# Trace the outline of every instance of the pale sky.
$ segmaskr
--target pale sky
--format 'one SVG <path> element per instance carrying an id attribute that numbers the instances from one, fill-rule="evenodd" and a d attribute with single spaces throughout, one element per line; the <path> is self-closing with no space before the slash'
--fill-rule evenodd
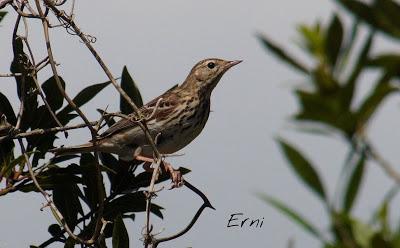
<path id="1" fill-rule="evenodd" d="M 289 116 L 295 112 L 297 107 L 295 99 L 291 92 L 293 86 L 304 83 L 304 79 L 266 52 L 255 37 L 257 31 L 266 34 L 301 58 L 306 58 L 295 44 L 297 37 L 295 26 L 301 23 L 311 24 L 318 19 L 327 22 L 333 10 L 337 8 L 332 1 L 310 0 L 306 1 L 224 0 L 175 0 L 153 1 L 121 0 L 111 1 L 99 0 L 95 1 L 76 1 L 76 20 L 84 32 L 96 37 L 97 41 L 94 45 L 111 69 L 114 75 L 119 76 L 125 64 L 141 90 L 144 101 L 149 101 L 174 85 L 183 81 L 191 68 L 198 60 L 209 57 L 245 60 L 224 75 L 212 96 L 212 113 L 202 134 L 181 152 L 186 155 L 169 159 L 176 167 L 185 166 L 193 171 L 185 177 L 208 196 L 216 211 L 206 209 L 191 231 L 179 239 L 166 243 L 159 247 L 244 247 L 252 244 L 267 247 L 285 247 L 289 239 L 294 239 L 296 247 L 319 247 L 320 243 L 275 210 L 257 198 L 254 192 L 265 192 L 280 199 L 300 212 L 323 230 L 328 231 L 327 218 L 322 204 L 292 173 L 279 151 L 274 138 L 283 136 L 302 149 L 315 164 L 331 197 L 347 151 L 345 144 L 339 137 L 334 138 L 301 134 L 290 128 Z M 54 221 L 49 209 L 39 210 L 44 201 L 39 194 L 16 193 L 0 198 L 1 237 L 0 247 L 26 247 L 31 244 L 38 245 L 49 238 L 46 227 Z M 106 77 L 87 49 L 76 36 L 67 35 L 64 29 L 58 29 L 51 32 L 56 60 L 60 64 L 59 69 L 67 84 L 67 91 L 73 96 L 89 84 L 106 81 Z M 162 191 L 154 202 L 166 208 L 163 221 L 153 216 L 155 231 L 165 229 L 159 236 L 171 235 L 186 225 L 202 202 L 186 188 L 169 191 Z M 393 133 L 399 126 L 397 99 L 391 99 L 371 125 L 371 137 L 385 157 L 394 163 L 398 157 L 398 147 L 395 142 L 400 139 L 399 133 Z M 369 164 L 366 180 L 355 210 L 356 216 L 369 217 L 392 183 L 376 165 Z M 117 111 L 119 104 L 119 97 L 114 87 L 110 86 L 82 109 L 91 119 L 98 120 L 96 109 L 108 106 L 110 111 Z M 0 73 L 8 72 L 11 55 L 11 38 L 14 16 L 10 14 L 5 18 L 0 29 Z M 230 215 L 239 212 L 250 218 L 264 218 L 263 227 L 226 228 Z M 130 236 L 131 247 L 141 247 L 140 231 L 144 224 L 144 214 L 138 214 L 135 223 L 125 219 Z M 38 58 L 44 57 L 45 46 L 40 25 L 31 25 L 29 34 L 34 50 L 39 52 Z M 13 80 L 1 78 L 0 91 L 8 94 L 18 108 Z M 87 141 L 90 137 L 88 131 L 69 132 L 68 144 L 79 144 Z M 361 92 L 367 92 L 370 86 L 366 83 L 361 85 Z M 39 78 L 46 79 L 50 76 L 49 71 L 44 71 Z M 379 42 L 378 47 L 384 49 L 391 45 Z"/>

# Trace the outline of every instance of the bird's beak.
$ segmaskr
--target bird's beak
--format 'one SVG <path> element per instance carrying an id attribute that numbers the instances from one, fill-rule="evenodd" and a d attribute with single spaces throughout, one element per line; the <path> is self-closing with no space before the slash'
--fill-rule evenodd
<path id="1" fill-rule="evenodd" d="M 242 62 L 242 60 L 235 60 L 231 61 L 227 61 L 229 62 L 226 64 L 226 69 L 228 69 Z"/>

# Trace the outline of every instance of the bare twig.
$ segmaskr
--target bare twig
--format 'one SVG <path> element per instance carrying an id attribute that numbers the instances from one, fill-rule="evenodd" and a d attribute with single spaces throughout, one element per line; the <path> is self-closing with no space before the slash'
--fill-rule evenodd
<path id="1" fill-rule="evenodd" d="M 63 227 L 70 237 L 71 237 L 79 242 L 83 243 L 84 241 L 73 233 L 67 224 L 63 216 L 59 210 L 57 208 L 51 198 L 50 195 L 45 192 L 38 182 L 33 171 L 31 163 L 30 163 L 28 155 L 27 155 L 25 147 L 22 141 L 22 139 L 18 139 L 18 141 L 20 145 L 21 151 L 25 158 L 31 178 L 36 187 L 43 196 L 45 199 L 47 203 L 46 205 L 50 207 L 54 216 L 58 222 Z"/>
<path id="2" fill-rule="evenodd" d="M 366 154 L 372 159 L 384 170 L 386 174 L 396 182 L 396 184 L 400 184 L 400 173 L 396 171 L 392 165 L 380 155 L 371 143 L 367 141 L 364 141 L 366 145 Z"/>
<path id="3" fill-rule="evenodd" d="M 196 222 L 205 208 L 210 208 L 215 210 L 215 209 L 211 204 L 207 197 L 198 189 L 187 181 L 186 180 L 184 185 L 202 198 L 203 202 L 203 203 L 197 211 L 196 213 L 190 222 L 184 229 L 173 235 L 167 237 L 161 238 L 158 239 L 153 236 L 150 236 L 150 240 L 147 241 L 152 244 L 152 248 L 156 248 L 160 243 L 172 240 L 177 238 L 183 235 L 189 231 L 193 226 Z"/>
<path id="4" fill-rule="evenodd" d="M 49 27 L 48 22 L 45 15 L 42 10 L 39 0 L 35 0 L 36 6 L 42 21 L 42 23 L 46 44 L 48 56 L 51 67 L 55 80 L 60 92 L 67 101 L 71 107 L 75 110 L 85 123 L 89 129 L 91 133 L 93 142 L 95 147 L 97 142 L 97 132 L 90 122 L 80 109 L 76 105 L 70 97 L 66 93 L 62 86 L 57 70 L 51 47 L 49 35 Z M 104 198 L 105 192 L 104 192 L 102 176 L 98 158 L 99 157 L 97 149 L 95 150 L 96 168 L 96 173 L 98 193 L 99 209 L 94 232 L 91 238 L 84 243 L 91 244 L 96 242 L 98 237 L 100 233 L 102 223 L 101 222 L 104 206 Z M 49 1 L 45 1 L 46 3 Z"/>
<path id="5" fill-rule="evenodd" d="M 19 133 L 12 137 L 13 138 L 15 139 L 28 137 L 36 135 L 40 135 L 62 131 L 76 129 L 87 127 L 87 125 L 86 123 L 82 123 L 82 124 L 73 125 L 71 126 L 57 127 L 46 129 L 36 129 L 28 132 L 20 133 Z M 97 123 L 95 120 L 94 122 L 90 122 L 90 125 L 94 126 L 98 124 Z"/>
<path id="6" fill-rule="evenodd" d="M 0 9 L 4 8 L 7 4 L 9 4 L 13 2 L 13 0 L 4 0 L 0 1 Z"/>
<path id="7" fill-rule="evenodd" d="M 13 77 L 22 76 L 22 73 L 0 73 L 0 77 Z"/>

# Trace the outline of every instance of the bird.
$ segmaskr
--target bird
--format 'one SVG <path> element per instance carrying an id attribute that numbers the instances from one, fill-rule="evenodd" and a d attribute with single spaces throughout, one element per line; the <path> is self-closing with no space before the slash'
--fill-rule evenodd
<path id="1" fill-rule="evenodd" d="M 146 117 L 146 124 L 150 134 L 156 141 L 156 147 L 161 154 L 173 154 L 185 147 L 195 139 L 202 131 L 208 119 L 210 112 L 210 102 L 211 94 L 221 79 L 225 72 L 234 66 L 242 62 L 242 60 L 225 60 L 217 58 L 209 58 L 200 61 L 194 65 L 183 83 L 167 91 L 144 105 L 139 109 L 141 114 Z M 50 150 L 57 155 L 61 155 L 83 153 L 87 153 L 96 151 L 115 154 L 123 161 L 130 161 L 135 160 L 150 163 L 153 161 L 153 150 L 140 126 L 130 118 L 136 118 L 136 113 L 130 113 L 127 118 L 122 118 L 108 129 L 99 135 L 98 139 L 81 145 L 66 147 L 61 147 Z M 180 181 L 180 175 L 174 175 L 173 181 Z M 168 168 L 170 172 L 172 177 L 172 171 Z"/>

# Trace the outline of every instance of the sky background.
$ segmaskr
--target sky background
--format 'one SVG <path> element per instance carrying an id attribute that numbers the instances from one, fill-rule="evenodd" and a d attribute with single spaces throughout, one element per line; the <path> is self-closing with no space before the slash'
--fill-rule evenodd
<path id="1" fill-rule="evenodd" d="M 156 1 L 118 0 L 112 1 L 99 0 L 95 1 L 76 1 L 76 21 L 85 33 L 96 37 L 98 41 L 94 45 L 115 76 L 119 76 L 125 64 L 140 88 L 145 103 L 174 85 L 183 81 L 194 64 L 201 59 L 209 57 L 245 60 L 225 74 L 212 96 L 212 112 L 203 133 L 182 151 L 186 155 L 169 159 L 176 167 L 185 166 L 193 171 L 185 177 L 208 196 L 216 211 L 206 209 L 191 231 L 179 239 L 167 243 L 159 247 L 244 247 L 250 244 L 261 244 L 265 247 L 285 247 L 289 239 L 293 239 L 297 247 L 319 247 L 319 242 L 255 196 L 255 192 L 265 192 L 278 198 L 292 206 L 323 230 L 328 231 L 327 220 L 323 206 L 315 196 L 305 188 L 288 167 L 277 146 L 275 137 L 285 137 L 304 151 L 315 164 L 331 197 L 348 148 L 340 137 L 326 137 L 300 134 L 290 127 L 289 117 L 296 111 L 297 105 L 290 89 L 302 83 L 306 80 L 278 61 L 263 48 L 255 37 L 255 33 L 264 33 L 302 59 L 308 59 L 294 43 L 298 38 L 295 27 L 301 23 L 311 24 L 318 20 L 327 23 L 333 11 L 338 9 L 332 1 L 311 0 L 305 1 L 282 0 L 278 1 L 253 0 L 249 1 L 231 0 L 172 0 Z M 39 194 L 15 193 L 0 198 L 0 218 L 1 224 L 0 247 L 26 247 L 30 244 L 38 244 L 48 239 L 47 226 L 55 222 L 49 209 L 39 210 L 44 201 Z M 106 77 L 87 49 L 76 36 L 67 35 L 64 29 L 56 29 L 51 31 L 51 38 L 60 73 L 66 81 L 68 93 L 73 96 L 87 85 L 107 81 Z M 162 191 L 154 202 L 165 207 L 164 220 L 153 218 L 156 231 L 165 229 L 160 236 L 166 236 L 182 229 L 186 225 L 202 202 L 185 187 L 171 191 Z M 398 159 L 398 142 L 400 135 L 398 129 L 400 122 L 398 118 L 398 100 L 394 98 L 386 103 L 370 127 L 370 136 L 384 157 L 395 164 Z M 355 208 L 355 215 L 364 218 L 369 217 L 392 183 L 375 164 L 370 163 L 361 196 Z M 5 18 L 0 29 L 0 73 L 8 72 L 11 59 L 11 35 L 15 16 L 11 14 Z M 119 97 L 114 87 L 110 86 L 82 109 L 93 120 L 100 118 L 94 109 L 109 106 L 109 111 L 118 111 Z M 250 218 L 264 218 L 263 227 L 226 228 L 230 215 L 239 212 Z M 44 57 L 45 49 L 41 27 L 38 22 L 30 27 L 29 37 L 37 58 Z M 134 223 L 126 219 L 132 247 L 141 247 L 140 231 L 144 224 L 144 214 L 138 214 Z M 1 78 L 0 90 L 14 100 L 15 110 L 18 105 L 13 80 Z M 90 137 L 86 130 L 69 132 L 68 144 L 85 143 Z M 360 97 L 370 89 L 370 79 L 375 76 L 372 72 L 366 76 L 359 89 Z M 393 48 L 393 44 L 379 39 L 375 51 Z M 50 75 L 48 70 L 40 73 L 40 79 L 45 81 Z M 63 144 L 64 140 L 58 140 L 57 145 Z"/>

